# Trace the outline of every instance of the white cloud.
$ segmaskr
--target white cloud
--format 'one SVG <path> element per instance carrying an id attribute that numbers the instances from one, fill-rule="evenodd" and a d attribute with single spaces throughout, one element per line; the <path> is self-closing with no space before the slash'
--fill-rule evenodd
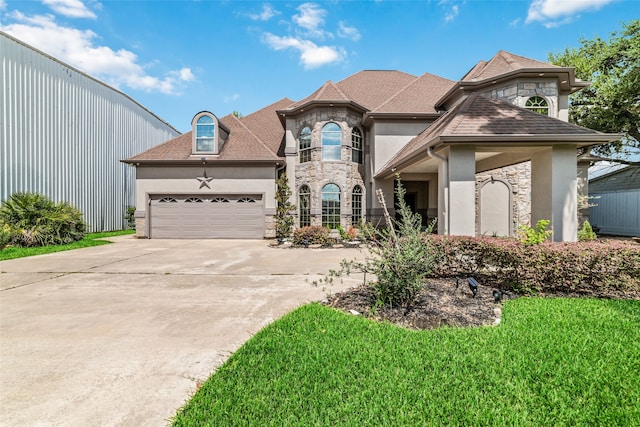
<path id="1" fill-rule="evenodd" d="M 77 18 L 90 18 L 95 19 L 96 15 L 90 10 L 86 6 L 81 0 L 42 0 L 43 4 L 48 6 L 57 13 L 68 17 Z"/>
<path id="2" fill-rule="evenodd" d="M 323 39 L 327 33 L 321 28 L 325 22 L 324 18 L 328 12 L 315 3 L 304 3 L 296 9 L 301 13 L 293 15 L 292 19 L 297 25 L 305 30 L 309 36 L 321 39 Z"/>
<path id="3" fill-rule="evenodd" d="M 181 82 L 191 81 L 195 78 L 189 68 L 169 72 L 165 78 L 150 76 L 139 63 L 136 54 L 125 49 L 114 50 L 107 46 L 101 46 L 93 44 L 98 35 L 90 30 L 83 30 L 58 25 L 52 15 L 46 15 L 26 16 L 19 12 L 14 12 L 9 15 L 14 22 L 7 25 L 0 26 L 0 29 L 34 47 L 89 74 L 99 78 L 116 87 L 124 85 L 130 88 L 152 92 L 156 91 L 168 94 L 178 94 Z"/>
<path id="4" fill-rule="evenodd" d="M 0 0 L 0 11 L 5 10 L 6 8 L 6 1 L 4 0 Z"/>
<path id="5" fill-rule="evenodd" d="M 309 69 L 316 68 L 323 65 L 343 61 L 347 55 L 343 48 L 328 46 L 319 46 L 308 40 L 292 37 L 280 37 L 267 32 L 263 36 L 263 42 L 271 48 L 275 50 L 283 50 L 291 48 L 300 52 L 300 60 L 305 69 Z"/>
<path id="6" fill-rule="evenodd" d="M 458 16 L 459 12 L 459 6 L 457 5 L 453 5 L 449 11 L 445 14 L 445 19 L 444 17 L 445 22 L 452 22 Z"/>
<path id="7" fill-rule="evenodd" d="M 249 14 L 249 18 L 256 21 L 267 21 L 273 17 L 279 14 L 281 12 L 276 11 L 270 4 L 266 3 L 264 3 L 261 12 L 256 14 Z"/>
<path id="8" fill-rule="evenodd" d="M 338 25 L 339 25 L 338 32 L 337 31 L 338 36 L 344 38 L 348 38 L 354 41 L 358 41 L 361 37 L 361 36 L 357 28 L 348 26 L 341 21 L 340 21 Z"/>
<path id="9" fill-rule="evenodd" d="M 560 25 L 565 24 L 574 20 L 576 15 L 583 11 L 597 10 L 615 0 L 534 0 L 530 5 L 525 23 L 530 23 L 536 21 L 542 22 L 548 28 L 556 27 Z"/>
<path id="10" fill-rule="evenodd" d="M 188 82 L 188 81 L 192 81 L 196 79 L 190 68 L 182 68 L 179 72 L 178 71 L 180 80 Z"/>
<path id="11" fill-rule="evenodd" d="M 240 95 L 237 93 L 235 93 L 229 96 L 225 96 L 224 101 L 226 103 L 235 101 L 240 98 Z"/>

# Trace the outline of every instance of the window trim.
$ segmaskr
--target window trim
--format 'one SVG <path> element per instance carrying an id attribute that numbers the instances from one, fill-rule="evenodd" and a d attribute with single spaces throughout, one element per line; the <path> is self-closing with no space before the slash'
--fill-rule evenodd
<path id="1" fill-rule="evenodd" d="M 219 136 L 220 126 L 219 122 L 217 118 L 214 114 L 207 111 L 202 111 L 194 116 L 192 120 L 192 153 L 195 154 L 214 154 L 214 155 L 219 153 Z M 213 121 L 213 138 L 203 138 L 198 136 L 198 132 L 199 120 L 203 117 L 210 117 Z M 213 145 L 213 150 L 198 150 L 198 141 L 202 139 L 212 139 Z"/>

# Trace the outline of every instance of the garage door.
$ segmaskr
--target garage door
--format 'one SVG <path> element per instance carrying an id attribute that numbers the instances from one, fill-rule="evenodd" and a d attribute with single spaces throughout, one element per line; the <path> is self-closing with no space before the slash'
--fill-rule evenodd
<path id="1" fill-rule="evenodd" d="M 262 197 L 257 195 L 211 195 L 207 196 L 199 195 L 155 195 L 151 197 L 150 210 L 150 238 L 212 239 L 217 238 L 263 239 L 264 235 L 265 223 Z"/>

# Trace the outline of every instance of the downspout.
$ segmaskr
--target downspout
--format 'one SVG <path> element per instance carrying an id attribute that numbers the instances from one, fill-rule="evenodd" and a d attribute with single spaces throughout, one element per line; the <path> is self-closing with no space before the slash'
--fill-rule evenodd
<path id="1" fill-rule="evenodd" d="M 445 182 L 440 182 L 440 174 L 438 174 L 438 187 L 442 189 L 442 194 L 439 194 L 438 219 L 438 234 L 445 235 L 448 229 L 449 188 L 448 175 L 448 158 L 434 152 L 431 147 L 427 147 L 427 154 L 431 157 L 435 158 L 441 161 L 443 166 L 443 174 L 442 178 Z M 442 196 L 442 200 L 440 200 L 440 195 Z M 441 211 L 443 215 L 439 215 Z M 442 201 L 442 207 L 440 204 Z"/>

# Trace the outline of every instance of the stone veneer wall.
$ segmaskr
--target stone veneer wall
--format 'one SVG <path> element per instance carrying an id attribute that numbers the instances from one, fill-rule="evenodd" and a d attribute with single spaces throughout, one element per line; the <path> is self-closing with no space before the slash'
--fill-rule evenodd
<path id="1" fill-rule="evenodd" d="M 146 233 L 146 221 L 145 217 L 136 217 L 135 220 L 135 234 L 136 238 L 146 238 L 148 237 Z"/>
<path id="2" fill-rule="evenodd" d="M 513 221 L 512 228 L 514 235 L 520 225 L 530 225 L 531 217 L 531 164 L 529 161 L 514 165 L 500 168 L 480 173 L 476 175 L 476 233 L 479 233 L 479 210 L 480 189 L 481 183 L 489 179 L 493 176 L 496 179 L 501 179 L 509 183 L 511 187 L 513 204 L 512 209 L 512 217 Z"/>
<path id="3" fill-rule="evenodd" d="M 557 81 L 553 79 L 542 79 L 538 80 L 517 80 L 509 83 L 503 86 L 493 88 L 482 93 L 494 99 L 498 99 L 505 100 L 513 104 L 521 107 L 525 107 L 527 99 L 533 96 L 543 96 L 549 103 L 549 116 L 558 118 L 558 88 Z"/>
<path id="4" fill-rule="evenodd" d="M 275 238 L 276 236 L 276 223 L 275 216 L 273 215 L 265 215 L 265 238 Z"/>
<path id="5" fill-rule="evenodd" d="M 295 176 L 296 188 L 293 190 L 297 198 L 301 185 L 308 185 L 311 191 L 311 225 L 322 225 L 322 216 L 321 193 L 323 186 L 330 183 L 338 185 L 341 192 L 341 226 L 347 228 L 351 223 L 352 208 L 351 203 L 351 193 L 355 185 L 360 185 L 363 191 L 363 215 L 366 208 L 366 187 L 364 183 L 364 166 L 351 162 L 351 129 L 359 126 L 362 118 L 360 114 L 351 111 L 345 108 L 317 108 L 305 114 L 301 115 L 296 119 L 294 133 L 297 137 L 304 126 L 308 126 L 312 129 L 311 142 L 311 162 L 296 163 Z M 322 127 L 329 122 L 336 122 L 342 128 L 341 153 L 341 161 L 322 161 L 322 150 L 321 137 Z M 366 140 L 363 134 L 363 142 Z M 365 143 L 363 149 L 367 149 Z"/>

